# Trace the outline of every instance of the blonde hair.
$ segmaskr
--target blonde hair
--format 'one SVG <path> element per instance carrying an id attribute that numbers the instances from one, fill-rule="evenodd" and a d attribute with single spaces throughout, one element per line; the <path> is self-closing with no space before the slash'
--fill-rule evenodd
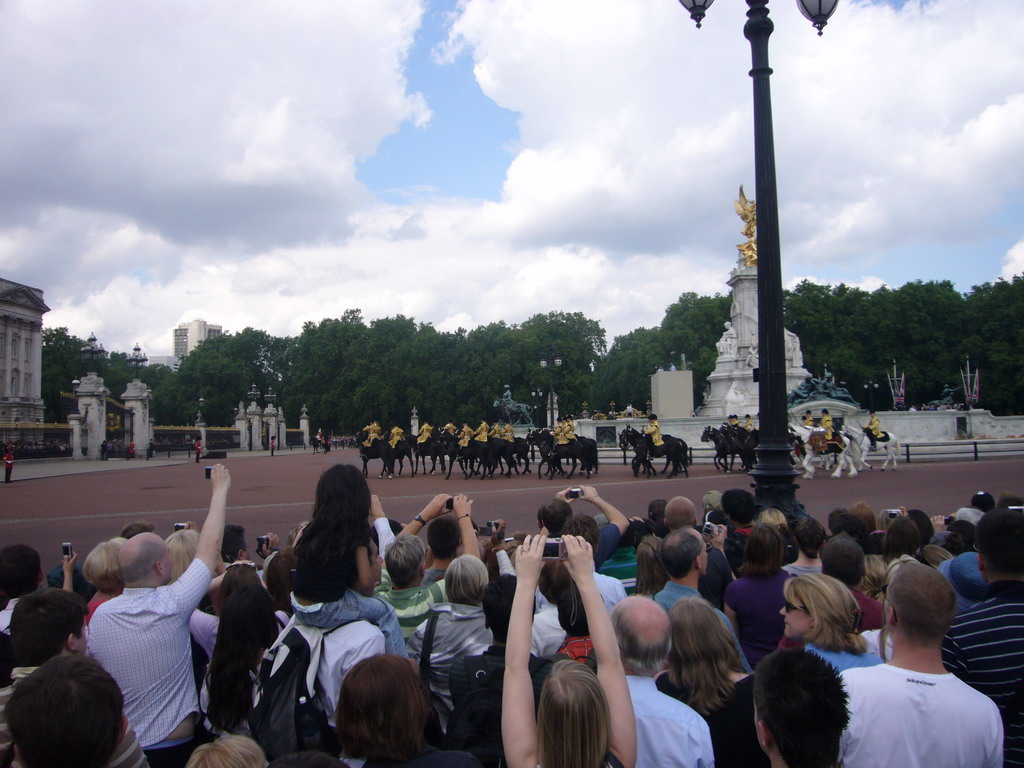
<path id="1" fill-rule="evenodd" d="M 116 537 L 110 540 L 99 543 L 89 553 L 83 565 L 83 575 L 87 582 L 94 586 L 101 592 L 109 594 L 116 594 L 121 592 L 125 585 L 121 575 L 118 557 L 118 551 L 126 539 L 120 537 Z"/>
<path id="2" fill-rule="evenodd" d="M 887 568 L 883 556 L 875 554 L 865 555 L 865 563 L 864 576 L 861 583 L 862 589 L 865 595 L 877 601 L 882 601 L 882 590 L 887 581 Z"/>
<path id="3" fill-rule="evenodd" d="M 176 581 L 187 569 L 194 559 L 199 539 L 199 532 L 189 529 L 183 529 L 170 534 L 165 540 L 171 559 L 171 578 L 169 583 Z"/>
<path id="4" fill-rule="evenodd" d="M 866 652 L 866 642 L 857 632 L 859 612 L 858 605 L 850 590 L 839 580 L 823 574 L 802 574 L 786 581 L 784 585 L 784 596 L 787 601 L 805 607 L 815 624 L 805 635 L 805 640 L 826 651 L 862 654 Z"/>
<path id="5" fill-rule="evenodd" d="M 636 560 L 637 561 L 635 595 L 651 596 L 662 590 L 670 579 L 660 560 L 659 553 L 661 539 L 653 535 L 649 535 L 640 540 L 636 548 Z"/>
<path id="6" fill-rule="evenodd" d="M 186 764 L 186 768 L 264 768 L 266 761 L 265 754 L 259 745 L 249 737 L 238 735 L 230 735 L 221 738 L 211 743 L 202 745 L 196 748 Z"/>
<path id="7" fill-rule="evenodd" d="M 677 600 L 669 612 L 671 624 L 671 646 L 668 658 L 668 678 L 676 687 L 689 689 L 688 705 L 703 715 L 716 712 L 733 699 L 735 685 L 731 674 L 743 672 L 742 662 L 731 635 L 720 618 L 703 598 L 689 597 Z"/>
<path id="8" fill-rule="evenodd" d="M 771 526 L 782 532 L 788 532 L 788 523 L 784 514 L 778 508 L 767 508 L 762 510 L 757 519 L 757 522 Z"/>
<path id="9" fill-rule="evenodd" d="M 489 581 L 489 575 L 486 567 L 480 559 L 476 557 L 463 555 L 455 558 L 447 568 L 445 574 L 445 592 L 450 603 L 477 606 L 481 605 L 484 591 Z"/>
<path id="10" fill-rule="evenodd" d="M 602 768 L 610 744 L 610 710 L 604 691 L 596 675 L 589 667 L 574 660 L 556 662 L 543 685 L 537 717 L 538 727 L 538 763 L 546 768 Z"/>

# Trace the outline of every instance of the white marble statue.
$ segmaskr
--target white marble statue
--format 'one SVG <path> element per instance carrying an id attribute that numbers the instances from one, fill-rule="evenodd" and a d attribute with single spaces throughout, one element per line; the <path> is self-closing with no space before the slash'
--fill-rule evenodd
<path id="1" fill-rule="evenodd" d="M 804 363 L 798 335 L 788 330 L 784 330 L 785 338 L 785 356 L 788 368 L 802 368 Z"/>
<path id="2" fill-rule="evenodd" d="M 738 338 L 737 333 L 733 327 L 731 322 L 725 321 L 725 331 L 716 345 L 720 357 L 734 360 L 737 359 Z"/>

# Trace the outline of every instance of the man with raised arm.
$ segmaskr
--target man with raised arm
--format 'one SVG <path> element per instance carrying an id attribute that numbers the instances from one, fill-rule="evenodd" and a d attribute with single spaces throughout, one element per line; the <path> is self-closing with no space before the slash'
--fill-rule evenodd
<path id="1" fill-rule="evenodd" d="M 144 532 L 126 541 L 117 554 L 126 590 L 97 608 L 90 623 L 89 651 L 116 680 L 124 694 L 124 711 L 136 731 L 151 767 L 184 766 L 194 747 L 195 714 L 198 710 L 197 692 L 192 672 L 189 618 L 208 589 L 221 560 L 227 494 L 231 484 L 228 470 L 220 463 L 211 469 L 211 502 L 208 516 L 203 524 L 193 562 L 175 582 L 171 585 L 171 561 L 167 546 L 158 535 Z"/>

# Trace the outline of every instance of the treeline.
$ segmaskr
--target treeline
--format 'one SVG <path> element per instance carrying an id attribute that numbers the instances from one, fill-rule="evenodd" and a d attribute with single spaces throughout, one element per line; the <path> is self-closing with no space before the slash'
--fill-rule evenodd
<path id="1" fill-rule="evenodd" d="M 206 423 L 226 426 L 254 383 L 261 394 L 272 388 L 291 425 L 296 425 L 301 406 L 307 406 L 312 426 L 347 434 L 375 417 L 383 424 L 407 424 L 412 406 L 430 423 L 493 418 L 493 402 L 509 384 L 516 399 L 542 408 L 543 399 L 530 393 L 547 391 L 553 375 L 563 412 L 608 411 L 613 400 L 620 410 L 630 403 L 642 409 L 650 396 L 649 376 L 659 367 L 686 364 L 693 369 L 697 404 L 716 357 L 715 345 L 729 316 L 730 296 L 685 293 L 668 308 L 659 327 L 638 329 L 616 338 L 609 349 L 601 323 L 580 313 L 541 313 L 520 324 L 497 323 L 446 333 L 402 315 L 365 322 L 357 309 L 335 318 L 305 324 L 299 336 L 280 338 L 252 328 L 206 341 L 182 361 L 177 373 L 163 366 L 147 366 L 140 376 L 154 390 L 153 415 L 160 424 L 193 424 L 201 396 Z M 827 367 L 865 406 L 869 404 L 868 386 L 875 382 L 874 403 L 879 410 L 892 407 L 886 376 L 894 363 L 907 374 L 907 404 L 923 403 L 939 397 L 945 384 L 960 387 L 960 371 L 969 353 L 972 367 L 982 370 L 980 406 L 999 414 L 1024 413 L 1024 276 L 984 284 L 962 295 L 948 282 L 916 282 L 870 292 L 844 285 L 825 286 L 804 282 L 785 294 L 786 327 L 800 336 L 806 367 L 819 375 Z M 83 342 L 61 328 L 44 330 L 43 385 L 48 420 L 63 419 L 58 397 L 83 370 L 78 354 Z M 100 372 L 114 397 L 119 397 L 130 377 L 125 354 L 115 352 Z M 562 366 L 541 368 L 540 359 L 560 357 Z"/>

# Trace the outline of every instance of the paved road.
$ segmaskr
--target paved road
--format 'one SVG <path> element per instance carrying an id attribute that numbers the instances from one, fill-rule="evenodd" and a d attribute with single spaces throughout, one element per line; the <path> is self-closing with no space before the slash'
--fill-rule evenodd
<path id="1" fill-rule="evenodd" d="M 122 525 L 139 517 L 153 521 L 162 536 L 171 532 L 174 521 L 203 520 L 210 499 L 202 465 L 182 459 L 149 461 L 72 462 L 15 466 L 15 483 L 0 486 L 0 545 L 26 543 L 38 548 L 47 564 L 56 564 L 62 541 L 72 541 L 83 556 L 99 541 L 117 534 Z M 899 506 L 918 507 L 930 514 L 948 514 L 968 502 L 977 490 L 1024 492 L 1024 458 L 987 461 L 901 464 L 898 472 L 874 470 L 854 478 L 833 479 L 820 473 L 814 480 L 800 482 L 798 496 L 811 513 L 823 521 L 832 508 L 863 500 L 877 509 Z M 355 451 L 335 451 L 328 455 L 296 451 L 271 457 L 264 453 L 235 453 L 225 460 L 233 479 L 227 519 L 246 526 L 251 546 L 255 535 L 271 530 L 284 537 L 290 527 L 309 516 L 316 480 L 325 467 L 336 462 L 359 463 Z M 406 522 L 436 493 L 468 492 L 474 500 L 474 518 L 478 524 L 502 516 L 513 530 L 533 530 L 536 507 L 569 482 L 528 477 L 465 480 L 456 472 L 448 482 L 439 476 L 400 477 L 393 480 L 377 479 L 372 462 L 370 484 L 391 517 Z M 622 464 L 605 461 L 590 483 L 627 515 L 643 515 L 650 499 L 686 495 L 698 502 L 708 489 L 749 488 L 750 478 L 742 474 L 724 475 L 706 464 L 691 469 L 690 478 L 636 480 Z"/>

